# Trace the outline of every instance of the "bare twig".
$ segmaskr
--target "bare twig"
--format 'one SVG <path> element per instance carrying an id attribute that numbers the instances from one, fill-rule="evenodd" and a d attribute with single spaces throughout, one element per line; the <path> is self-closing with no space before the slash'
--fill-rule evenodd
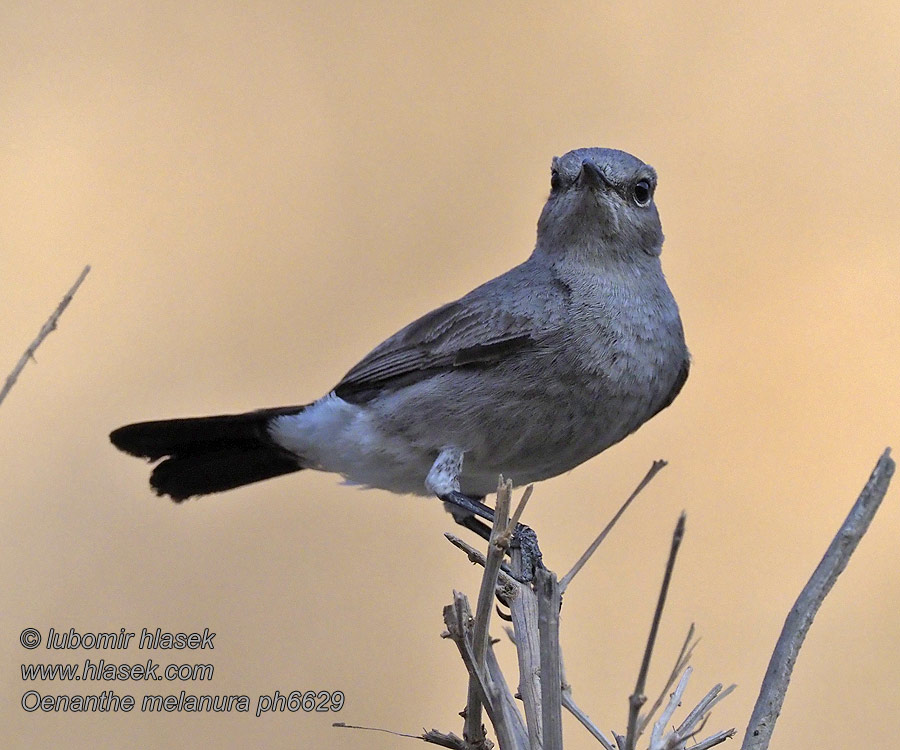
<path id="1" fill-rule="evenodd" d="M 693 669 L 687 667 L 669 701 L 652 729 L 650 741 L 650 750 L 683 750 L 688 739 L 701 730 L 712 708 L 734 690 L 734 684 L 723 690 L 721 683 L 714 686 L 688 714 L 680 726 L 667 733 L 667 728 L 675 711 L 680 704 Z M 734 728 L 713 735 L 693 747 L 707 748 L 724 741 L 735 734 Z"/>
<path id="2" fill-rule="evenodd" d="M 449 532 L 445 532 L 444 536 L 452 545 L 465 552 L 472 563 L 485 566 L 486 562 L 485 556 L 481 551 L 474 547 L 464 540 Z M 514 586 L 521 585 L 505 572 L 501 570 L 499 577 L 500 582 L 506 586 Z"/>
<path id="3" fill-rule="evenodd" d="M 663 581 L 642 662 L 639 672 L 634 692 L 629 699 L 629 712 L 626 736 L 626 750 L 634 750 L 637 739 L 637 721 L 639 712 L 646 700 L 645 689 L 646 679 L 653 650 L 676 558 L 684 533 L 686 516 L 683 512 L 679 518 L 672 538 L 672 542 Z"/>
<path id="4" fill-rule="evenodd" d="M 336 722 L 331 725 L 336 728 L 345 728 L 358 730 L 380 732 L 399 737 L 417 739 L 433 744 L 453 750 L 470 750 L 464 740 L 451 733 L 449 734 L 442 733 L 434 729 L 427 731 L 420 735 L 414 735 L 376 727 L 372 727 L 348 724 L 344 722 Z"/>
<path id="5" fill-rule="evenodd" d="M 562 694 L 562 704 L 588 731 L 604 748 L 604 750 L 615 750 L 610 741 L 583 710 L 576 704 L 569 690 L 564 690 Z"/>
<path id="6" fill-rule="evenodd" d="M 630 504 L 655 476 L 668 463 L 663 460 L 656 460 L 652 465 L 645 476 L 606 526 L 573 566 L 571 570 L 560 580 L 560 590 L 563 594 L 573 578 L 587 562 L 607 536 Z"/>
<path id="7" fill-rule="evenodd" d="M 526 506 L 533 493 L 533 485 L 528 485 L 525 489 L 521 498 L 517 505 L 507 528 L 507 535 L 511 537 L 519 523 Z"/>
<path id="8" fill-rule="evenodd" d="M 486 556 L 450 534 L 445 535 L 474 561 L 485 566 L 477 613 L 473 618 L 465 595 L 454 592 L 454 603 L 443 611 L 448 635 L 456 643 L 470 676 L 463 744 L 469 750 L 491 746 L 481 725 L 480 706 L 484 706 L 493 723 L 501 749 L 562 750 L 561 707 L 565 706 L 607 750 L 614 750 L 614 745 L 573 701 L 570 687 L 563 676 L 559 631 L 560 591 L 554 574 L 542 568 L 536 569 L 533 588 L 522 584 L 502 572 L 499 564 L 531 489 L 526 491 L 518 508 L 510 519 L 511 485 L 501 480 L 489 550 Z M 674 531 L 668 560 L 634 694 L 630 698 L 627 735 L 613 734 L 618 750 L 633 750 L 641 732 L 663 701 L 661 696 L 647 716 L 637 718 L 646 697 L 644 693 L 650 663 L 685 526 L 685 517 L 682 513 Z M 688 667 L 655 728 L 650 750 L 681 750 L 699 734 L 713 706 L 733 689 L 716 685 L 687 716 L 679 727 L 665 730 L 680 701 L 691 671 Z M 523 700 L 526 722 L 499 668 L 488 631 L 490 607 L 499 583 L 504 587 L 515 632 L 511 635 L 519 662 L 518 698 Z M 686 666 L 696 645 L 692 624 L 663 692 L 667 691 Z M 433 732 L 425 739 L 455 747 L 459 737 Z M 705 739 L 695 747 L 704 750 L 733 735 L 733 730 Z M 521 550 L 513 547 L 510 551 L 512 575 L 521 575 Z"/>
<path id="9" fill-rule="evenodd" d="M 29 360 L 34 359 L 34 355 L 38 347 L 49 334 L 56 329 L 58 320 L 70 302 L 90 270 L 91 266 L 87 265 L 40 330 L 37 336 L 27 348 L 21 358 L 8 376 L 4 385 L 0 392 L 0 402 L 1 404 L 17 380 L 19 375 Z"/>
<path id="10" fill-rule="evenodd" d="M 639 738 L 651 721 L 680 674 L 687 668 L 693 653 L 694 649 L 699 641 L 692 641 L 696 626 L 692 623 L 669 677 L 659 696 L 646 714 L 639 719 L 637 734 Z"/>
<path id="11" fill-rule="evenodd" d="M 538 597 L 538 622 L 540 641 L 542 728 L 543 750 L 562 750 L 561 687 L 559 629 L 559 614 L 561 603 L 559 587 L 555 574 L 540 567 L 536 572 L 535 586 Z"/>
<path id="12" fill-rule="evenodd" d="M 479 692 L 478 699 L 485 707 L 493 725 L 502 748 L 513 747 L 513 731 L 506 722 L 503 709 L 504 701 L 500 698 L 497 685 L 493 684 L 486 669 L 476 663 L 473 645 L 473 620 L 467 597 L 455 591 L 453 603 L 444 608 L 444 620 L 449 636 L 457 646 L 469 674 L 476 679 L 476 684 Z M 467 737 L 468 747 L 488 746 L 482 738 L 480 745 L 475 745 Z"/>
<path id="13" fill-rule="evenodd" d="M 499 698 L 506 721 L 514 738 L 513 748 L 527 748 L 529 744 L 527 728 L 515 699 L 507 684 L 498 662 L 492 644 L 489 643 L 486 656 L 486 666 L 491 679 L 498 689 Z"/>
<path id="14" fill-rule="evenodd" d="M 596 724 L 578 705 L 574 699 L 571 685 L 568 681 L 565 674 L 564 661 L 561 647 L 560 649 L 560 675 L 562 699 L 562 704 L 585 728 L 603 746 L 604 750 L 615 750 L 611 742 L 599 728 Z"/>
<path id="15" fill-rule="evenodd" d="M 712 688 L 688 715 L 677 729 L 678 734 L 683 737 L 687 737 L 696 732 L 699 726 L 703 724 L 715 705 L 733 692 L 736 686 L 733 684 L 723 690 L 723 686 L 720 682 Z"/>
<path id="16" fill-rule="evenodd" d="M 453 750 L 470 750 L 470 746 L 461 738 L 452 733 L 443 733 L 433 729 L 424 733 L 420 738 L 427 743 L 433 744 Z"/>
<path id="17" fill-rule="evenodd" d="M 705 750 L 721 743 L 728 739 L 734 737 L 736 733 L 736 729 L 733 728 L 728 730 L 724 730 L 711 736 L 704 740 L 686 749 L 687 750 Z"/>
<path id="18" fill-rule="evenodd" d="M 868 481 L 813 574 L 803 589 L 787 617 L 770 662 L 742 744 L 742 750 L 765 750 L 768 746 L 786 694 L 795 662 L 806 635 L 822 602 L 847 564 L 851 556 L 868 527 L 887 491 L 895 466 L 888 447 L 879 459 Z"/>
<path id="19" fill-rule="evenodd" d="M 675 690 L 672 694 L 658 721 L 655 724 L 651 733 L 650 746 L 654 749 L 661 746 L 666 729 L 669 725 L 676 709 L 680 704 L 685 690 L 693 670 L 689 666 L 684 672 Z"/>

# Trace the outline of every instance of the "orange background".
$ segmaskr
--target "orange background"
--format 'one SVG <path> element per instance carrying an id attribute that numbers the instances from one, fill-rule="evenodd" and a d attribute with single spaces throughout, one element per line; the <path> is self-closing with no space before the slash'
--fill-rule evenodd
<path id="1" fill-rule="evenodd" d="M 692 620 L 702 635 L 687 699 L 693 703 L 716 681 L 739 683 L 707 728 L 744 728 L 783 618 L 886 446 L 897 441 L 900 406 L 900 210 L 900 7 L 895 3 L 670 3 L 320 3 L 6 3 L 0 14 L 0 183 L 1 373 L 10 370 L 85 263 L 94 264 L 86 283 L 0 409 L 0 578 L 5 595 L 0 617 L 0 744 L 9 748 L 406 747 L 411 740 L 330 728 L 334 719 L 415 733 L 425 726 L 460 732 L 466 680 L 453 645 L 438 638 L 452 588 L 476 595 L 478 574 L 441 536 L 452 524 L 437 502 L 341 487 L 334 477 L 306 472 L 178 507 L 149 493 L 146 466 L 113 450 L 105 435 L 123 422 L 306 402 L 321 395 L 372 346 L 413 318 L 521 261 L 530 253 L 553 155 L 590 144 L 622 148 L 655 165 L 661 178 L 657 198 L 667 238 L 663 264 L 681 308 L 695 366 L 676 404 L 622 444 L 569 474 L 539 485 L 527 513 L 551 567 L 564 574 L 656 457 L 671 461 L 567 592 L 561 632 L 575 699 L 604 727 L 622 729 L 675 519 L 686 508 L 689 524 L 651 672 L 650 692 L 657 691 Z M 773 748 L 886 747 L 900 733 L 900 585 L 897 572 L 898 496 L 894 488 L 851 564 L 827 600 L 799 659 Z M 215 652 L 176 652 L 171 661 L 214 663 L 216 677 L 209 683 L 161 683 L 164 692 L 264 694 L 312 689 L 343 689 L 347 704 L 339 715 L 28 715 L 18 706 L 23 691 L 145 693 L 135 683 L 22 683 L 19 664 L 30 661 L 170 661 L 165 652 L 26 652 L 17 641 L 24 627 L 88 630 L 215 630 Z M 567 717 L 567 748 L 596 747 Z M 515 682 L 509 645 L 499 647 Z"/>

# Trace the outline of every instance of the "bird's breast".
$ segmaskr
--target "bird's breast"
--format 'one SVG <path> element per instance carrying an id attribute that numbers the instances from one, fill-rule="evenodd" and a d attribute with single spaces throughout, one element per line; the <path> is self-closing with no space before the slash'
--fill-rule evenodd
<path id="1" fill-rule="evenodd" d="M 600 442 L 617 442 L 650 418 L 666 401 L 682 374 L 688 356 L 677 306 L 660 274 L 657 284 L 631 283 L 609 284 L 583 302 L 572 314 L 573 338 L 578 353 L 573 362 L 573 367 L 582 367 L 587 385 L 585 396 L 591 403 L 585 406 L 596 416 Z"/>

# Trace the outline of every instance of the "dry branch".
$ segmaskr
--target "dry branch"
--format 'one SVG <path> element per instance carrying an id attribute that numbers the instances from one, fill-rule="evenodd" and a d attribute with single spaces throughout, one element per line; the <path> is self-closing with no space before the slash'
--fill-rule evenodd
<path id="1" fill-rule="evenodd" d="M 609 740 L 584 711 L 574 702 L 570 688 L 564 688 L 562 696 L 562 701 L 563 705 L 602 746 L 606 750 L 615 750 L 612 744 Z"/>
<path id="2" fill-rule="evenodd" d="M 653 462 L 647 473 L 606 526 L 582 555 L 567 574 L 560 581 L 560 591 L 564 593 L 573 578 L 587 562 L 608 535 L 614 526 L 633 501 L 663 467 L 667 466 L 667 462 L 663 460 L 658 460 Z"/>
<path id="3" fill-rule="evenodd" d="M 683 512 L 679 518 L 673 535 L 669 555 L 655 612 L 634 691 L 629 700 L 629 710 L 625 746 L 625 750 L 634 750 L 638 735 L 638 713 L 646 701 L 645 688 L 647 674 L 666 599 L 675 561 L 684 533 L 686 516 Z"/>
<path id="4" fill-rule="evenodd" d="M 476 617 L 471 617 L 465 597 L 454 592 L 454 604 L 444 610 L 449 636 L 456 642 L 471 677 L 463 742 L 466 750 L 475 750 L 489 745 L 480 725 L 473 720 L 481 702 L 494 723 L 500 750 L 563 750 L 561 709 L 564 705 L 606 750 L 613 750 L 613 744 L 573 701 L 571 687 L 563 677 L 561 648 L 559 643 L 560 587 L 552 571 L 536 569 L 533 586 L 527 586 L 506 575 L 499 569 L 500 555 L 518 521 L 522 506 L 531 494 L 530 487 L 509 522 L 510 484 L 501 483 L 489 551 L 486 556 L 454 536 L 446 535 L 454 545 L 465 551 L 470 560 L 485 566 Z M 524 721 L 500 671 L 487 632 L 487 604 L 500 586 L 503 600 L 508 602 L 515 631 L 511 636 L 519 661 L 518 698 L 524 703 Z M 638 722 L 637 712 L 644 701 L 643 689 L 677 554 L 684 531 L 684 514 L 675 527 L 670 553 L 638 681 L 639 687 L 631 700 L 634 713 L 630 716 L 627 736 L 614 735 L 620 750 L 630 743 L 631 748 L 657 708 Z M 684 750 L 691 737 L 700 731 L 713 706 L 732 691 L 717 684 L 677 728 L 667 734 L 663 730 L 679 702 L 687 680 L 686 676 L 654 730 L 659 737 L 650 750 Z M 668 690 L 685 668 L 695 645 L 692 625 L 664 690 Z M 734 729 L 703 739 L 696 749 L 711 747 L 733 735 Z M 616 519 L 664 463 L 658 461 L 616 516 Z M 520 551 L 512 548 L 512 574 L 521 576 Z M 437 733 L 427 741 L 456 742 L 456 736 Z M 482 663 L 476 653 L 484 637 L 486 659 Z M 612 526 L 611 522 L 600 539 Z"/>
<path id="5" fill-rule="evenodd" d="M 33 360 L 36 350 L 50 333 L 56 329 L 58 320 L 70 302 L 90 270 L 89 264 L 83 270 L 73 285 L 66 294 L 40 330 L 37 336 L 27 348 L 18 362 L 6 379 L 4 386 L 0 391 L 0 404 L 4 400 L 29 360 Z"/>
<path id="6" fill-rule="evenodd" d="M 659 696 L 646 714 L 638 719 L 638 736 L 640 736 L 651 721 L 675 682 L 688 666 L 694 650 L 699 640 L 693 640 L 696 625 L 692 623 L 669 677 Z"/>
<path id="7" fill-rule="evenodd" d="M 474 622 L 467 598 L 462 594 L 454 591 L 454 600 L 452 604 L 444 608 L 444 619 L 449 636 L 456 644 L 470 677 L 474 680 L 477 701 L 484 705 L 494 727 L 502 748 L 514 747 L 512 730 L 507 723 L 503 707 L 505 702 L 499 696 L 499 688 L 491 679 L 483 664 L 479 665 L 475 656 L 473 627 Z M 465 737 L 467 748 L 488 748 L 493 746 L 488 743 L 481 732 L 477 737 Z M 465 714 L 469 713 L 468 705 Z"/>
<path id="8" fill-rule="evenodd" d="M 538 594 L 538 621 L 540 648 L 540 671 L 543 746 L 544 750 L 562 750 L 562 723 L 561 712 L 562 704 L 559 629 L 559 617 L 561 605 L 561 595 L 556 575 L 545 569 L 538 569 L 536 573 L 535 588 Z"/>
<path id="9" fill-rule="evenodd" d="M 765 750 L 768 746 L 786 694 L 795 662 L 806 635 L 822 602 L 847 564 L 883 500 L 895 468 L 895 463 L 890 457 L 890 448 L 886 448 L 879 459 L 868 481 L 846 519 L 788 615 L 772 656 L 742 744 L 742 750 Z"/>
<path id="10" fill-rule="evenodd" d="M 490 617 L 493 610 L 493 601 L 503 560 L 511 535 L 508 528 L 508 521 L 511 502 L 512 482 L 504 482 L 501 475 L 498 485 L 493 523 L 477 605 L 473 636 L 473 648 L 475 662 L 479 670 L 484 671 L 486 654 L 488 646 Z M 485 731 L 481 721 L 481 703 L 479 699 L 480 688 L 475 675 L 470 675 L 465 717 L 464 738 L 477 748 L 485 745 Z"/>
<path id="11" fill-rule="evenodd" d="M 538 618 L 539 607 L 536 595 L 531 588 L 519 584 L 517 594 L 510 602 L 510 614 L 512 619 L 519 669 L 518 694 L 523 703 L 530 750 L 540 750 L 543 733 L 542 718 L 540 676 L 540 648 Z M 513 548 L 513 572 L 521 574 L 521 551 Z"/>
<path id="12" fill-rule="evenodd" d="M 483 704 L 494 728 L 500 750 L 562 750 L 561 707 L 565 706 L 606 750 L 615 747 L 572 698 L 571 687 L 564 678 L 559 640 L 560 589 L 553 572 L 537 569 L 533 586 L 524 585 L 502 571 L 499 565 L 531 488 L 510 521 L 510 485 L 501 480 L 497 510 L 487 556 L 450 534 L 445 535 L 474 562 L 485 566 L 476 617 L 472 615 L 466 597 L 454 591 L 453 603 L 443 611 L 448 635 L 456 644 L 470 677 L 463 738 L 434 730 L 412 737 L 455 750 L 477 750 L 493 747 L 481 725 L 480 708 Z M 869 525 L 889 485 L 895 467 L 888 450 L 883 453 L 863 491 L 789 615 L 771 661 L 741 750 L 766 750 L 787 689 L 793 664 L 813 617 Z M 677 728 L 671 720 L 682 701 L 692 671 L 688 663 L 697 643 L 692 624 L 661 695 L 645 716 L 640 716 L 648 671 L 685 523 L 682 513 L 674 532 L 664 576 L 634 692 L 630 697 L 626 735 L 612 732 L 617 750 L 635 750 L 638 739 L 661 707 L 661 712 L 650 733 L 649 750 L 707 750 L 734 736 L 735 729 L 720 731 L 689 745 L 704 727 L 712 709 L 735 689 L 717 684 L 689 711 Z M 511 636 L 519 661 L 518 695 L 513 696 L 497 662 L 488 631 L 493 594 L 497 593 L 508 604 L 515 631 Z M 567 579 L 574 575 L 643 486 L 663 466 L 656 464 Z M 511 548 L 512 574 L 521 577 L 521 550 Z M 524 704 L 524 720 L 515 698 Z M 666 701 L 666 694 L 677 679 L 677 685 Z"/>

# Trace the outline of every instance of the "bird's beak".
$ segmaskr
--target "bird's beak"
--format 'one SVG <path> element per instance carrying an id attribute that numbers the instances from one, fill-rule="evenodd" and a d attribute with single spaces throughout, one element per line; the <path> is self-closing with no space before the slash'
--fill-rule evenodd
<path id="1" fill-rule="evenodd" d="M 584 185 L 596 189 L 604 189 L 610 186 L 610 183 L 598 166 L 594 162 L 589 159 L 584 159 L 581 166 L 581 170 L 578 179 L 579 185 Z"/>

